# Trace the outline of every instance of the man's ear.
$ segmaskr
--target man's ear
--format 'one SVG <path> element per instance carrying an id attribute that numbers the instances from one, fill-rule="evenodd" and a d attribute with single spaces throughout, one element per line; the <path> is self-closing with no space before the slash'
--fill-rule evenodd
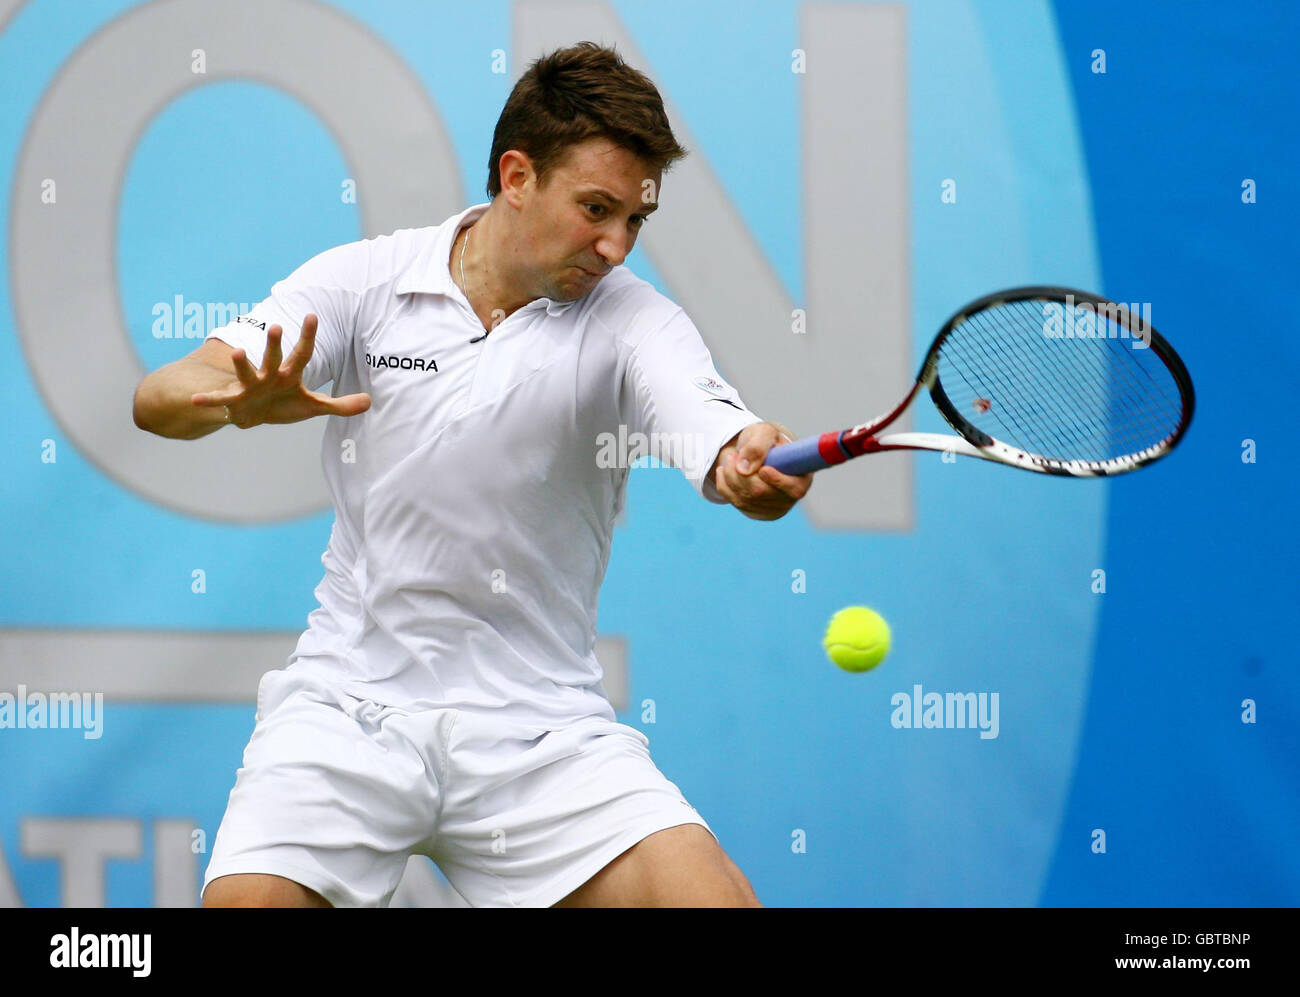
<path id="1" fill-rule="evenodd" d="M 503 153 L 499 161 L 498 166 L 502 194 L 511 207 L 518 209 L 522 208 L 526 198 L 536 187 L 536 175 L 531 158 L 524 152 L 512 149 Z"/>

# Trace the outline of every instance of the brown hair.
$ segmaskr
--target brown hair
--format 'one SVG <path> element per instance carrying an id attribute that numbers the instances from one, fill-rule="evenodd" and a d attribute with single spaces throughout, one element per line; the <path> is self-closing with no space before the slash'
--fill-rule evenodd
<path id="1" fill-rule="evenodd" d="M 540 183 L 544 183 L 547 173 L 564 158 L 568 147 L 595 137 L 606 137 L 662 172 L 688 153 L 674 138 L 659 93 L 649 78 L 627 64 L 614 49 L 586 41 L 555 51 L 534 61 L 515 85 L 498 120 L 493 139 L 486 192 L 492 199 L 501 191 L 499 165 L 502 154 L 512 149 L 522 151 L 531 158 Z"/>

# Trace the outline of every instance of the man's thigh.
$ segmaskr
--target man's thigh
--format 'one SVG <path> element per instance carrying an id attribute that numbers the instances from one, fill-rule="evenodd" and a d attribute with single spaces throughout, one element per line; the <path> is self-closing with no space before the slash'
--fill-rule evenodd
<path id="1" fill-rule="evenodd" d="M 662 830 L 650 835 L 617 857 L 583 885 L 554 906 L 562 907 L 762 907 L 747 878 L 726 854 L 709 831 L 698 824 L 687 824 Z"/>
<path id="2" fill-rule="evenodd" d="M 704 821 L 650 758 L 648 738 L 642 732 L 613 720 L 590 718 L 540 734 L 488 716 L 464 713 L 459 719 L 448 752 L 450 760 L 437 844 L 430 854 L 453 885 L 473 906 L 543 907 L 556 905 L 613 864 L 603 879 L 620 883 L 643 868 L 663 866 L 669 875 L 680 867 L 707 889 L 658 887 L 665 903 L 726 903 L 743 901 L 748 885 L 722 852 Z M 600 903 L 654 903 L 638 888 L 603 890 L 593 887 L 585 894 Z"/>
<path id="3" fill-rule="evenodd" d="M 233 874 L 214 879 L 203 892 L 202 903 L 203 908 L 260 907 L 266 908 L 333 907 L 326 899 L 318 893 L 292 880 L 280 876 L 264 874 Z"/>

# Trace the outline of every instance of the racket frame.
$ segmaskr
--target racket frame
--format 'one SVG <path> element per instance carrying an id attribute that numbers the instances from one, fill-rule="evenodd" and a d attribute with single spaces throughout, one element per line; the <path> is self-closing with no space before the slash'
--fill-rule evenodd
<path id="1" fill-rule="evenodd" d="M 974 300 L 948 318 L 931 345 L 912 389 L 897 406 L 875 419 L 839 432 L 825 433 L 772 448 L 767 462 L 785 473 L 798 474 L 833 466 L 865 454 L 898 450 L 926 450 L 957 453 L 1040 473 L 1074 477 L 1107 476 L 1135 471 L 1169 453 L 1186 434 L 1195 408 L 1194 388 L 1185 366 L 1167 341 L 1149 324 L 1138 334 L 1129 325 L 1129 308 L 1087 291 L 1056 286 L 1036 285 L 1001 290 Z M 948 336 L 972 316 L 991 307 L 1028 300 L 1091 305 L 1096 310 L 1104 306 L 1109 314 L 1124 315 L 1122 326 L 1154 352 L 1168 368 L 1180 392 L 1182 411 L 1178 424 L 1168 437 L 1138 452 L 1101 461 L 1056 459 L 1030 453 L 987 435 L 962 416 L 945 393 L 938 374 L 940 349 Z M 929 391 L 936 408 L 958 436 L 905 432 L 878 435 L 904 412 L 923 388 Z"/>

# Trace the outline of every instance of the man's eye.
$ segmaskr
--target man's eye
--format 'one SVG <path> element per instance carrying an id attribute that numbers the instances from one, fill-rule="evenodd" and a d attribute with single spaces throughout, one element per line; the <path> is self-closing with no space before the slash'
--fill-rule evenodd
<path id="1" fill-rule="evenodd" d="M 648 216 L 637 215 L 639 216 L 632 216 L 631 220 L 638 228 L 648 220 Z"/>
<path id="2" fill-rule="evenodd" d="M 589 203 L 585 205 L 588 209 L 591 209 L 595 212 L 600 212 L 604 210 L 604 207 L 601 205 L 593 203 Z"/>

